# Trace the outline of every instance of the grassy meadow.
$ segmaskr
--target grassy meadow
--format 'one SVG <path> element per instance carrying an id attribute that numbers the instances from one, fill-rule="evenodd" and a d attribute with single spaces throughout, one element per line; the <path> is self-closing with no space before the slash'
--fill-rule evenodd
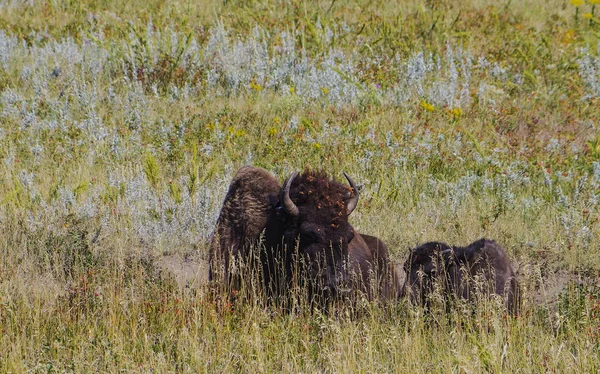
<path id="1" fill-rule="evenodd" d="M 0 373 L 105 372 L 399 372 L 521 372 L 600 373 L 600 0 L 461 1 L 303 0 L 112 1 L 0 0 Z M 485 235 L 504 245 L 517 271 L 524 296 L 519 318 L 506 317 L 493 300 L 472 308 L 434 308 L 427 313 L 403 300 L 388 306 L 361 301 L 358 314 L 343 305 L 327 314 L 302 308 L 289 314 L 256 300 L 231 303 L 208 290 L 206 266 L 208 242 L 229 183 L 236 170 L 246 164 L 264 167 L 282 180 L 296 169 L 323 168 L 341 181 L 346 171 L 362 187 L 359 205 L 349 220 L 358 231 L 377 236 L 388 244 L 393 260 L 401 265 L 411 247 L 433 239 L 463 246 Z"/>

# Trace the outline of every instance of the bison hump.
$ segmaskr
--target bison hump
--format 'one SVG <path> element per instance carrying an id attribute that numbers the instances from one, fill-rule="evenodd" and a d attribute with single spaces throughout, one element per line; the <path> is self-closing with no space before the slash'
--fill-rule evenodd
<path id="1" fill-rule="evenodd" d="M 223 229 L 232 231 L 229 235 L 241 235 L 247 239 L 253 239 L 258 237 L 264 228 L 266 224 L 271 206 L 270 201 L 272 197 L 277 195 L 281 187 L 277 179 L 264 169 L 251 166 L 243 166 L 236 174 L 231 182 L 222 207 L 218 221 L 218 225 Z"/>

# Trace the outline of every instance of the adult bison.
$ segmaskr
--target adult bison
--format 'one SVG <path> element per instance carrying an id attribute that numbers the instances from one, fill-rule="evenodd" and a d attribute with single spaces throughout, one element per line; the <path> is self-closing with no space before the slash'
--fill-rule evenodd
<path id="1" fill-rule="evenodd" d="M 406 273 L 406 280 L 400 292 L 401 296 L 409 295 L 412 301 L 426 305 L 428 296 L 433 292 L 436 283 L 440 286 L 440 290 L 446 296 L 456 297 L 472 301 L 477 295 L 494 294 L 502 296 L 507 310 L 511 313 L 517 315 L 520 299 L 520 291 L 514 272 L 506 255 L 504 248 L 493 240 L 482 238 L 465 247 L 453 246 L 438 242 L 428 242 L 412 250 L 404 266 Z"/>
<path id="2" fill-rule="evenodd" d="M 213 281 L 221 282 L 236 290 L 242 282 L 248 282 L 257 274 L 267 297 L 274 298 L 285 296 L 296 285 L 306 286 L 310 299 L 317 295 L 326 298 L 348 294 L 357 290 L 364 292 L 371 298 L 382 292 L 384 297 L 392 297 L 397 281 L 387 258 L 387 247 L 375 237 L 363 236 L 355 232 L 347 219 L 358 204 L 358 191 L 352 179 L 346 175 L 349 186 L 328 178 L 325 172 L 307 170 L 301 174 L 293 173 L 281 186 L 278 180 L 265 170 L 250 166 L 245 166 L 237 172 L 230 185 L 211 241 L 209 261 L 209 278 Z"/>

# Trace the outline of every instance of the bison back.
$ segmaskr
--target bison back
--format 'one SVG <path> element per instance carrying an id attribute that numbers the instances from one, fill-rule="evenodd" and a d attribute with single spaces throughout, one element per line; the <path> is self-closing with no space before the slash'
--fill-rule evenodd
<path id="1" fill-rule="evenodd" d="M 457 249 L 457 256 L 461 265 L 468 267 L 469 278 L 479 275 L 483 277 L 486 281 L 490 282 L 488 292 L 503 296 L 505 299 L 505 304 L 507 308 L 512 314 L 516 314 L 518 309 L 520 292 L 518 283 L 510 262 L 503 247 L 495 241 L 483 238 L 478 240 L 463 248 Z"/>

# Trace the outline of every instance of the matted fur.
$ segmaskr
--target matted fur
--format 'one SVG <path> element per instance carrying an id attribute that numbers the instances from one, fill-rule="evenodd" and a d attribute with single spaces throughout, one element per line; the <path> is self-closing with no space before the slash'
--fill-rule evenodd
<path id="1" fill-rule="evenodd" d="M 347 222 L 348 218 L 346 207 L 346 201 L 353 196 L 353 190 L 349 186 L 336 181 L 329 178 L 324 171 L 313 171 L 306 169 L 304 173 L 295 178 L 291 186 L 290 193 L 291 200 L 300 208 L 300 214 L 304 220 L 309 219 L 317 225 L 335 230 L 342 223 Z"/>

